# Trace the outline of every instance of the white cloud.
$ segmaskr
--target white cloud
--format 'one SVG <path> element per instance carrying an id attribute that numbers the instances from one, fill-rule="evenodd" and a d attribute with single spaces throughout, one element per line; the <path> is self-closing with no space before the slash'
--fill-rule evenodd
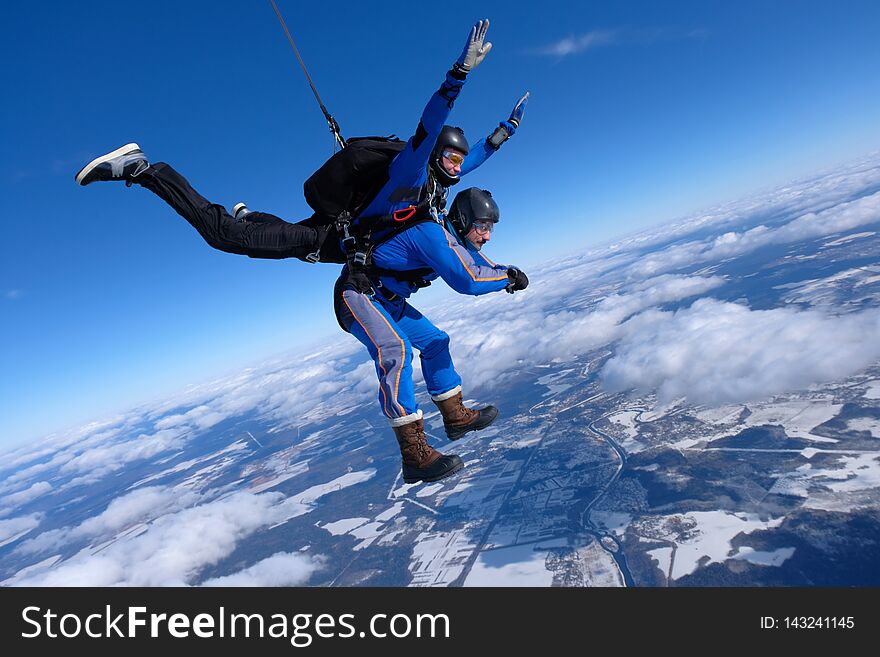
<path id="1" fill-rule="evenodd" d="M 568 295 L 565 285 L 530 296 L 524 295 L 505 304 L 499 303 L 486 312 L 462 313 L 442 325 L 453 336 L 452 349 L 456 365 L 468 386 L 489 383 L 504 373 L 518 370 L 525 366 L 565 361 L 619 339 L 622 322 L 632 315 L 659 304 L 672 302 L 702 294 L 723 284 L 722 277 L 697 277 L 661 276 L 630 287 L 625 293 L 608 295 L 588 312 L 582 309 L 563 310 L 554 312 L 548 311 Z M 492 330 L 486 331 L 484 317 L 492 317 Z"/>
<path id="2" fill-rule="evenodd" d="M 637 45 L 646 46 L 662 41 L 667 41 L 689 39 L 705 40 L 709 35 L 708 29 L 700 28 L 686 30 L 658 27 L 637 29 L 627 28 L 595 30 L 579 35 L 572 35 L 545 46 L 530 50 L 534 54 L 548 56 L 553 56 L 561 58 L 599 47 L 614 45 Z"/>
<path id="3" fill-rule="evenodd" d="M 609 45 L 615 41 L 616 31 L 610 30 L 596 30 L 577 36 L 570 36 L 548 45 L 538 48 L 533 51 L 537 54 L 564 57 L 573 54 L 579 53 L 592 48 Z"/>
<path id="4" fill-rule="evenodd" d="M 861 226 L 880 222 L 880 192 L 854 200 L 841 202 L 818 212 L 809 212 L 775 229 L 762 225 L 740 232 L 728 232 L 713 238 L 676 245 L 647 256 L 631 266 L 631 275 L 638 277 L 655 274 L 698 263 L 718 261 L 751 252 L 765 246 L 776 244 L 789 244 L 834 234 Z"/>
<path id="5" fill-rule="evenodd" d="M 0 545 L 1 545 L 33 529 L 39 525 L 43 514 L 36 513 L 28 515 L 4 520 L 0 520 Z"/>
<path id="6" fill-rule="evenodd" d="M 810 212 L 779 228 L 774 235 L 774 241 L 785 243 L 795 242 L 845 231 L 864 225 L 880 221 L 880 191 L 872 195 L 863 197 L 853 201 L 843 203 L 819 212 Z"/>
<path id="7" fill-rule="evenodd" d="M 674 266 L 662 266 L 667 259 L 676 258 L 670 265 L 688 264 L 688 257 L 678 258 L 678 248 L 693 249 L 696 254 L 706 249 L 707 242 L 700 240 L 657 251 L 647 251 L 657 245 L 683 239 L 692 234 L 704 234 L 711 231 L 717 234 L 727 225 L 737 225 L 741 232 L 769 221 L 777 221 L 782 218 L 821 212 L 863 196 L 866 190 L 876 189 L 880 181 L 880 154 L 874 154 L 864 159 L 839 168 L 703 211 L 619 240 L 607 246 L 596 248 L 584 254 L 576 254 L 562 261 L 557 269 L 565 270 L 582 263 L 584 259 L 593 259 L 593 265 L 610 260 L 613 254 L 636 261 L 653 262 L 660 265 L 641 270 L 633 269 L 633 275 L 653 275 L 662 271 L 672 270 Z"/>
<path id="8" fill-rule="evenodd" d="M 15 508 L 27 503 L 47 493 L 52 490 L 52 485 L 45 481 L 39 481 L 25 489 L 14 493 L 6 494 L 0 500 L 0 505 L 3 505 L 0 509 L 0 516 L 9 515 Z"/>
<path id="9" fill-rule="evenodd" d="M 98 480 L 107 474 L 121 469 L 131 462 L 148 459 L 161 453 L 180 448 L 185 441 L 186 431 L 179 428 L 161 430 L 151 435 L 142 434 L 130 440 L 96 446 L 79 453 L 61 466 L 60 470 L 64 473 L 85 473 L 77 481 L 82 484 L 91 483 Z"/>
<path id="10" fill-rule="evenodd" d="M 19 447 L 5 454 L 2 469 L 9 472 L 0 485 L 0 495 L 16 487 L 22 482 L 30 481 L 36 476 L 41 475 L 65 464 L 77 454 L 94 445 L 105 443 L 121 433 L 127 427 L 127 423 L 123 418 L 115 417 L 101 422 L 94 422 L 70 430 L 59 436 L 53 435 L 40 442 Z"/>
<path id="11" fill-rule="evenodd" d="M 309 512 L 320 497 L 371 479 L 377 471 L 371 469 L 346 474 L 324 484 L 317 485 L 288 498 L 277 492 L 261 493 L 237 492 L 215 500 L 161 515 L 152 521 L 144 532 L 133 536 L 122 536 L 96 553 L 88 548 L 50 570 L 23 577 L 15 577 L 5 583 L 20 586 L 184 586 L 195 582 L 202 568 L 215 564 L 230 554 L 243 539 L 257 531 Z M 104 514 L 82 524 L 79 531 L 103 531 L 114 528 L 143 514 L 152 500 L 163 500 L 169 491 L 157 488 L 140 496 L 129 495 L 108 508 Z M 257 572 L 261 575 L 274 571 L 277 564 L 273 563 Z M 52 549 L 51 541 L 46 541 L 46 549 Z M 299 564 L 300 573 L 304 573 L 303 564 Z M 78 530 L 61 530 L 73 533 Z"/>
<path id="12" fill-rule="evenodd" d="M 310 578 L 313 573 L 323 567 L 324 559 L 319 556 L 313 556 L 296 553 L 279 552 L 241 571 L 225 576 L 210 579 L 202 582 L 201 586 L 212 587 L 256 587 L 279 586 L 298 586 L 303 584 Z"/>
<path id="13" fill-rule="evenodd" d="M 696 404 L 712 404 L 749 401 L 846 377 L 880 359 L 880 310 L 873 309 L 841 316 L 830 315 L 822 311 L 785 308 L 752 311 L 747 306 L 702 298 L 688 308 L 672 312 L 647 311 L 626 322 L 615 356 L 606 363 L 601 374 L 605 386 L 614 392 L 631 388 L 656 389 L 661 402 L 683 397 Z"/>
<path id="14" fill-rule="evenodd" d="M 86 550 L 46 572 L 14 582 L 23 586 L 183 586 L 192 581 L 203 567 L 215 563 L 232 552 L 240 540 L 274 520 L 283 496 L 277 493 L 254 495 L 242 492 L 225 498 L 156 518 L 145 533 L 130 539 L 119 540 L 95 555 Z"/>
<path id="15" fill-rule="evenodd" d="M 24 554 L 34 554 L 52 551 L 76 541 L 86 540 L 98 537 L 110 538 L 117 532 L 139 522 L 145 522 L 161 515 L 179 510 L 195 504 L 199 501 L 199 496 L 187 489 L 160 487 L 145 487 L 131 492 L 113 500 L 103 512 L 96 516 L 87 519 L 77 526 L 51 530 L 40 534 L 24 542 L 16 548 L 17 552 Z"/>
<path id="16" fill-rule="evenodd" d="M 191 387 L 169 400 L 143 406 L 124 415 L 76 429 L 41 443 L 10 451 L 10 465 L 27 466 L 10 473 L 0 484 L 0 494 L 12 491 L 39 476 L 50 482 L 64 480 L 55 487 L 61 490 L 94 483 L 138 461 L 148 460 L 183 448 L 189 442 L 220 422 L 242 414 L 256 414 L 257 418 L 299 424 L 319 421 L 336 415 L 339 410 L 367 402 L 375 395 L 376 387 L 371 361 L 358 342 L 351 340 L 316 350 L 304 359 L 302 355 L 268 363 L 233 376 Z M 152 422 L 153 432 L 142 432 L 144 425 Z"/>

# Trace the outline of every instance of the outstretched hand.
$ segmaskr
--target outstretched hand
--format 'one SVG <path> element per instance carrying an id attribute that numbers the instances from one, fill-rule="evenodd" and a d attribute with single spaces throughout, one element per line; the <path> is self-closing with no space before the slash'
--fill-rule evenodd
<path id="1" fill-rule="evenodd" d="M 491 43 L 484 43 L 489 26 L 489 19 L 477 21 L 470 32 L 463 51 L 454 66 L 464 74 L 472 70 L 481 63 L 492 47 Z"/>
<path id="2" fill-rule="evenodd" d="M 511 114 L 508 120 L 515 128 L 518 128 L 523 118 L 525 107 L 528 101 L 530 93 L 527 91 L 517 103 L 511 112 Z"/>
<path id="3" fill-rule="evenodd" d="M 530 92 L 526 92 L 518 101 L 507 120 L 500 122 L 498 127 L 487 138 L 487 143 L 492 146 L 495 150 L 499 149 L 502 144 L 513 135 L 514 135 L 522 120 L 525 108 L 529 98 Z"/>

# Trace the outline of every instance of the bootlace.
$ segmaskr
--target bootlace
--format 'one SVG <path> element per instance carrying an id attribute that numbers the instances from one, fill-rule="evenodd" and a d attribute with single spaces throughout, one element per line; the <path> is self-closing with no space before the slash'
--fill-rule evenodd
<path id="1" fill-rule="evenodd" d="M 430 448 L 426 440 L 426 436 L 423 432 L 419 432 L 415 445 L 417 453 L 420 459 L 423 460 L 427 459 L 430 454 Z"/>
<path id="2" fill-rule="evenodd" d="M 460 417 L 468 422 L 472 420 L 474 416 L 478 415 L 479 411 L 467 408 L 464 404 L 462 397 L 458 401 L 456 411 L 459 416 Z"/>

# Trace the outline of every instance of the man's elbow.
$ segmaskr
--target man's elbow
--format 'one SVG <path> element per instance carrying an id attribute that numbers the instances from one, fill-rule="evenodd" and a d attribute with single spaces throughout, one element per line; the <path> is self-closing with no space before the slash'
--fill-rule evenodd
<path id="1" fill-rule="evenodd" d="M 473 281 L 469 279 L 455 278 L 453 279 L 446 280 L 447 284 L 456 292 L 463 295 L 477 295 L 479 294 Z"/>

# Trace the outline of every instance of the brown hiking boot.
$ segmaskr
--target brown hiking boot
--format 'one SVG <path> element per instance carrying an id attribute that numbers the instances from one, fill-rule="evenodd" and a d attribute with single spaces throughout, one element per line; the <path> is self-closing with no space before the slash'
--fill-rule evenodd
<path id="1" fill-rule="evenodd" d="M 468 432 L 483 429 L 492 423 L 497 417 L 499 413 L 498 409 L 491 405 L 481 409 L 471 409 L 464 406 L 461 392 L 459 388 L 452 396 L 441 400 L 432 400 L 439 409 L 442 415 L 447 436 L 450 440 L 457 440 Z"/>
<path id="2" fill-rule="evenodd" d="M 393 427 L 399 444 L 403 461 L 402 467 L 403 479 L 405 483 L 415 483 L 419 481 L 432 482 L 449 476 L 463 468 L 463 463 L 460 457 L 456 455 L 443 455 L 428 445 L 424 431 L 424 419 L 419 419 L 401 426 Z"/>

